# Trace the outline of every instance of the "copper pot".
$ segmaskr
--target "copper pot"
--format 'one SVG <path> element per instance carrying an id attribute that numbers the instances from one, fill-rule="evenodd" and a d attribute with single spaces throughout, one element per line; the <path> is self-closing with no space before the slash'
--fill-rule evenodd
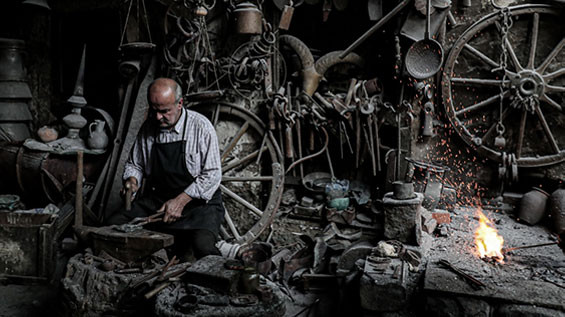
<path id="1" fill-rule="evenodd" d="M 537 224 L 543 217 L 545 213 L 548 198 L 549 194 L 543 190 L 539 188 L 532 188 L 532 190 L 524 194 L 520 203 L 520 206 L 518 216 L 519 219 L 531 225 Z"/>
<path id="2" fill-rule="evenodd" d="M 558 189 L 552 193 L 549 199 L 549 217 L 553 225 L 555 232 L 559 234 L 565 232 L 565 189 Z"/>
<path id="3" fill-rule="evenodd" d="M 242 34 L 253 34 L 257 35 L 262 33 L 262 20 L 263 16 L 261 11 L 255 4 L 248 2 L 238 3 L 234 11 L 235 18 L 236 28 L 237 33 Z"/>

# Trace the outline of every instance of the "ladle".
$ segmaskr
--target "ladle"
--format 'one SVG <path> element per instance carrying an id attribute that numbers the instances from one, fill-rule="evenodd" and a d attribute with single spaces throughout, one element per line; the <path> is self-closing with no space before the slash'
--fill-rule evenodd
<path id="1" fill-rule="evenodd" d="M 430 37 L 430 20 L 431 0 L 427 0 L 426 21 L 426 25 L 424 39 L 418 41 L 412 44 L 407 53 L 405 61 L 406 69 L 411 76 L 416 79 L 424 79 L 435 75 L 439 70 L 443 61 L 443 49 L 440 43 Z"/>

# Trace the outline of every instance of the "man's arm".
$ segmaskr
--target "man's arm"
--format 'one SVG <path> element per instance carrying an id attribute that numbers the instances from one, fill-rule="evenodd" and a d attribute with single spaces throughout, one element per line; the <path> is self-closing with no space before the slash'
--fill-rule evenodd
<path id="1" fill-rule="evenodd" d="M 192 175 L 195 177 L 195 181 L 185 189 L 184 193 L 193 198 L 199 198 L 207 201 L 211 199 L 213 195 L 220 185 L 222 175 L 221 170 L 221 165 L 218 142 L 217 136 L 211 123 L 207 122 L 207 126 L 203 131 L 198 143 L 200 155 L 201 171 L 199 175 Z"/>
<path id="2" fill-rule="evenodd" d="M 139 187 L 143 178 L 143 175 L 145 170 L 145 166 L 147 159 L 146 155 L 147 151 L 146 146 L 146 141 L 143 135 L 143 129 L 138 135 L 130 153 L 129 157 L 124 166 L 124 170 L 122 178 L 124 182 L 124 188 L 129 182 L 130 186 L 135 185 L 133 192 L 136 192 Z"/>

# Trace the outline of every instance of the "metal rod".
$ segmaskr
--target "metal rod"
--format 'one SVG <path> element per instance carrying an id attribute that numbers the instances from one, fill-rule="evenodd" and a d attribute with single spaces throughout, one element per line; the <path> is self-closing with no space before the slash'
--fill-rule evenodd
<path id="1" fill-rule="evenodd" d="M 533 248 L 545 246 L 554 245 L 559 243 L 556 240 L 555 242 L 545 243 L 533 245 L 521 246 L 517 247 L 507 248 L 502 249 L 502 253 L 505 253 L 516 250 L 529 248 Z"/>
<path id="2" fill-rule="evenodd" d="M 379 29 L 392 18 L 408 4 L 412 0 L 404 0 L 396 6 L 393 10 L 383 17 L 372 27 L 361 36 L 353 43 L 341 54 L 339 56 L 340 59 L 342 59 L 350 53 L 362 43 L 375 32 Z"/>

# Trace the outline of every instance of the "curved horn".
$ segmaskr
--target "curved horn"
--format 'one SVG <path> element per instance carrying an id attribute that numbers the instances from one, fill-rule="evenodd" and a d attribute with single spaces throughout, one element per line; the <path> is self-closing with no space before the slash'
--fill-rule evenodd
<path id="1" fill-rule="evenodd" d="M 293 36 L 289 35 L 281 35 L 279 38 L 280 42 L 289 46 L 293 49 L 298 56 L 302 65 L 302 71 L 303 81 L 302 88 L 309 96 L 313 95 L 322 77 L 316 70 L 314 65 L 314 59 L 310 50 L 306 44 L 297 38 Z"/>

